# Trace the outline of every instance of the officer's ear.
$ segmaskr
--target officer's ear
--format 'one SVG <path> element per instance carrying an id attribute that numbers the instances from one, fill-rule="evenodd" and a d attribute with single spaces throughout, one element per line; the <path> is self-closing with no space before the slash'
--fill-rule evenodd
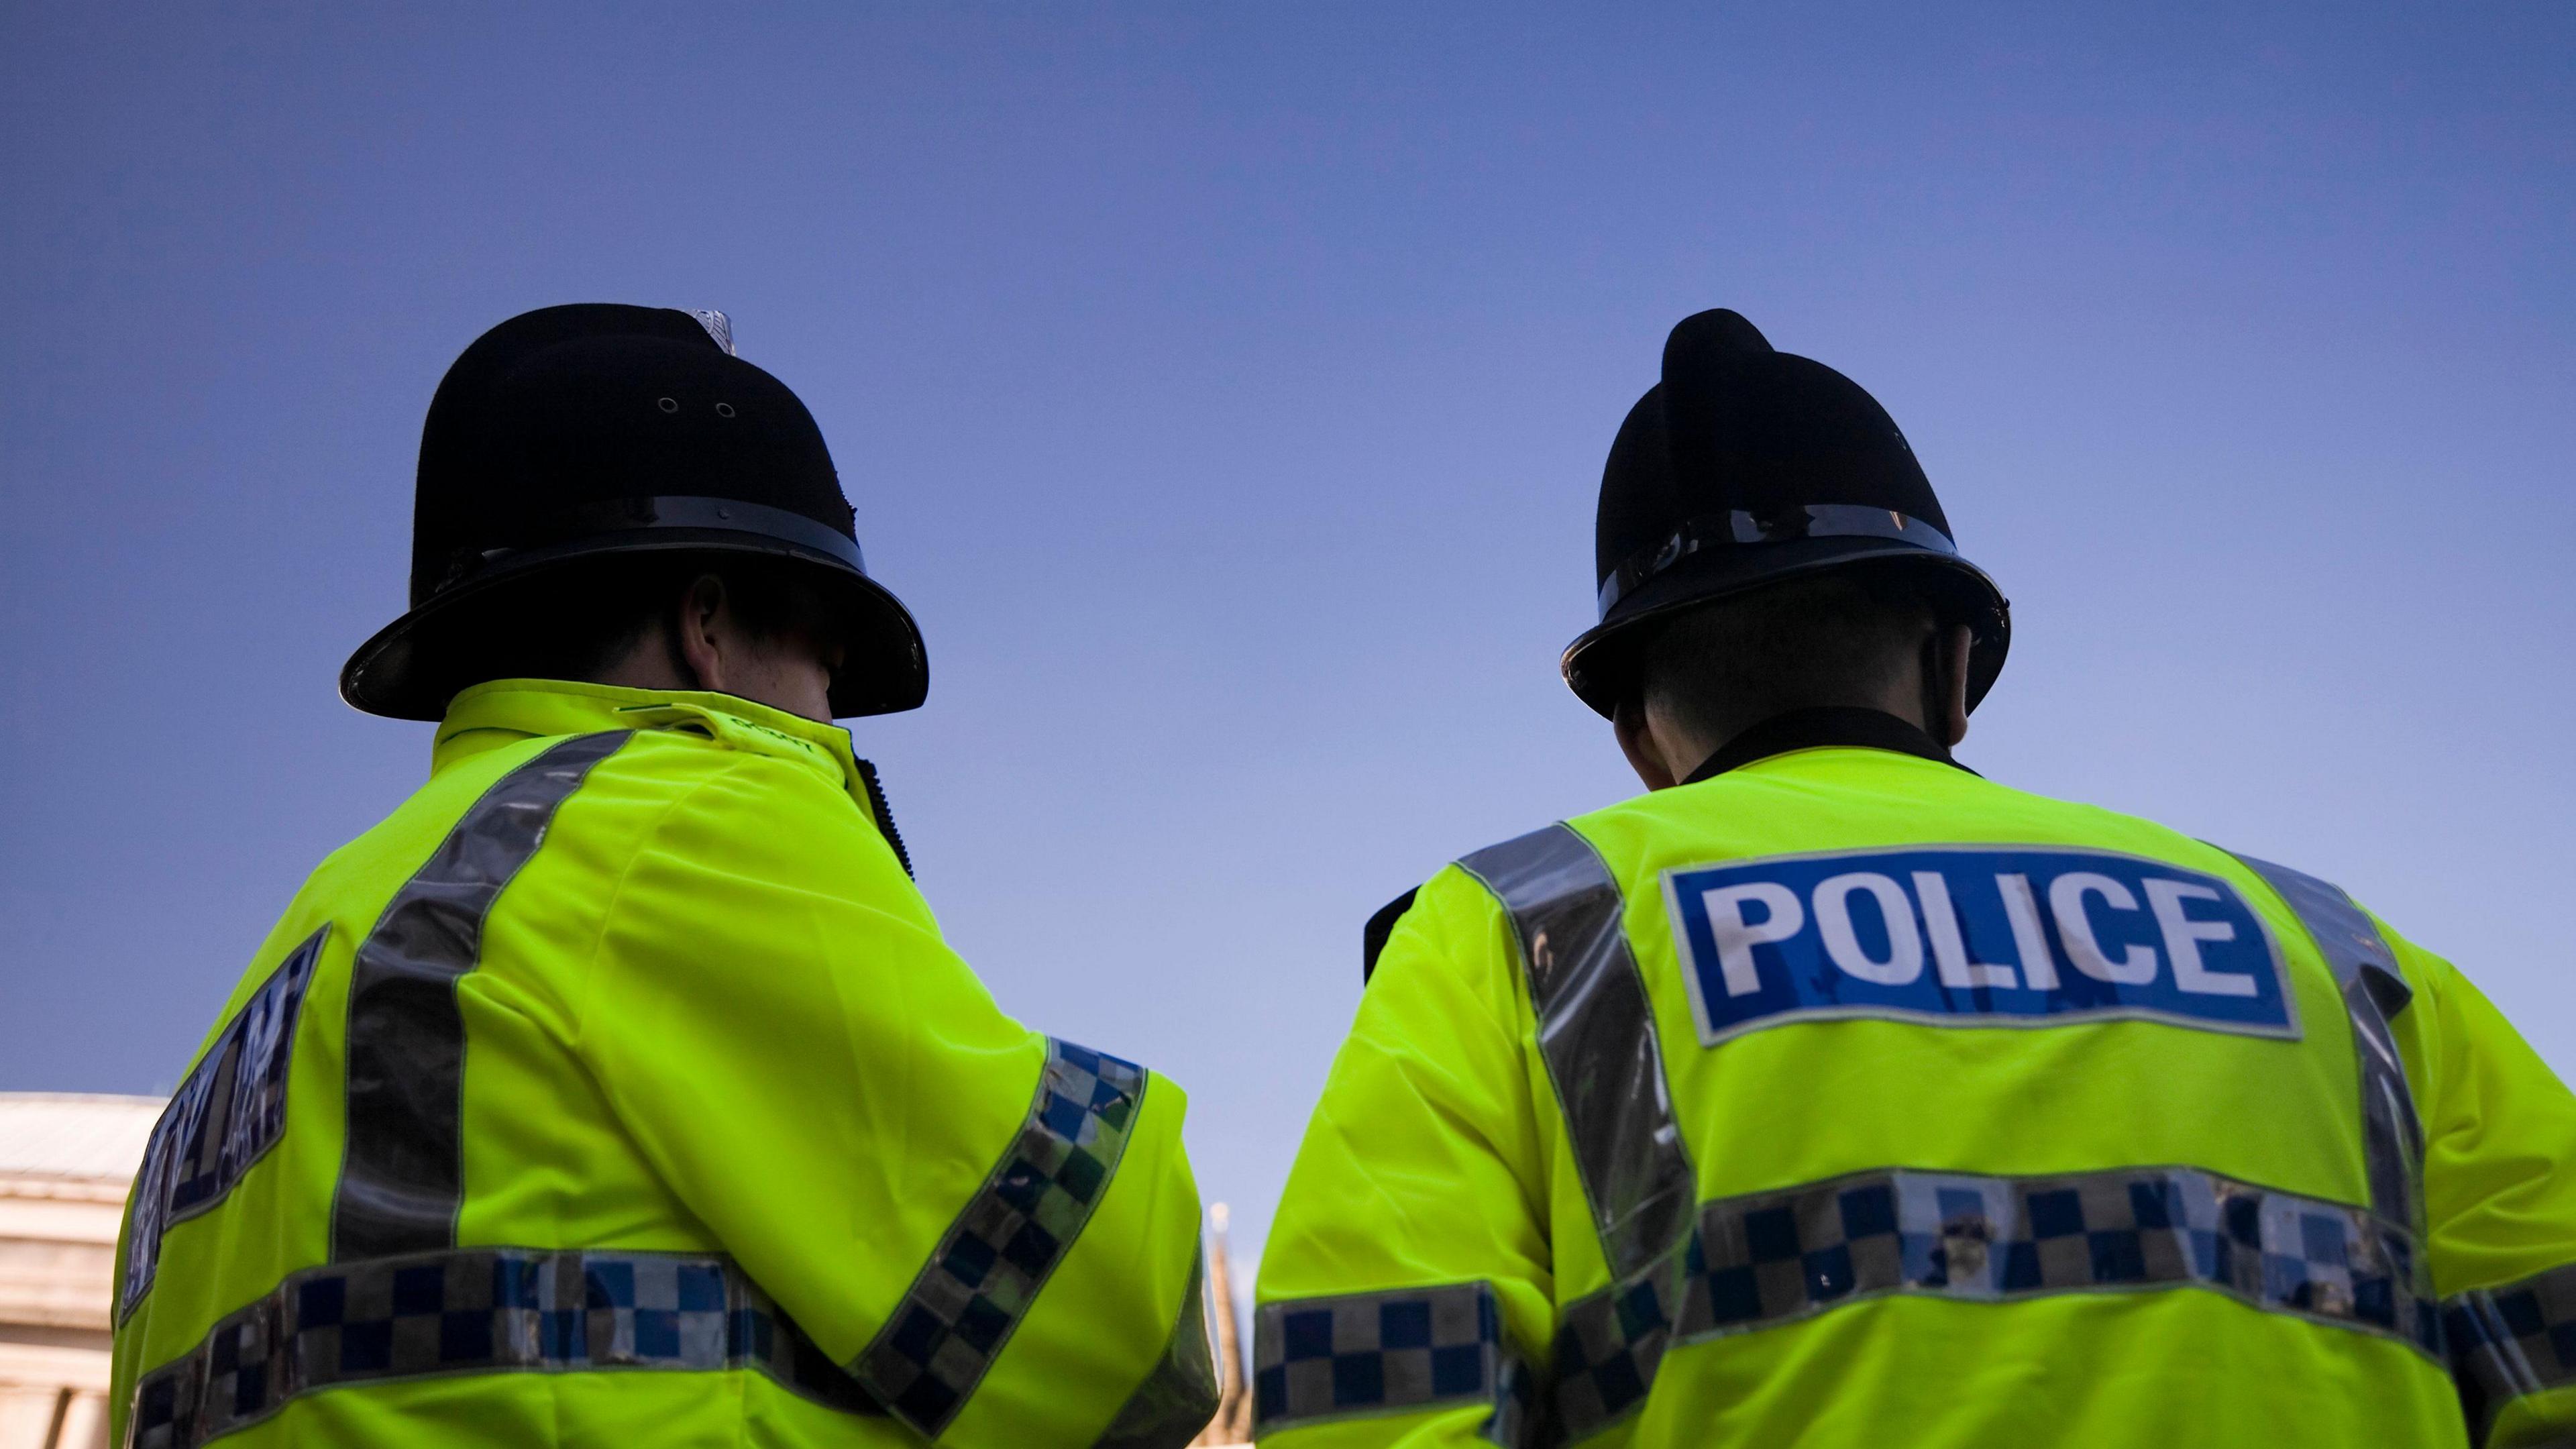
<path id="1" fill-rule="evenodd" d="M 1645 787 L 1651 791 L 1670 788 L 1679 782 L 1680 776 L 1665 758 L 1662 744 L 1651 731 L 1641 696 L 1632 694 L 1615 708 L 1612 719 L 1615 734 L 1625 757 Z"/>
<path id="2" fill-rule="evenodd" d="M 724 580 L 715 573 L 700 573 L 686 580 L 672 604 L 672 641 L 685 677 L 699 690 L 726 692 L 729 653 L 737 641 Z"/>

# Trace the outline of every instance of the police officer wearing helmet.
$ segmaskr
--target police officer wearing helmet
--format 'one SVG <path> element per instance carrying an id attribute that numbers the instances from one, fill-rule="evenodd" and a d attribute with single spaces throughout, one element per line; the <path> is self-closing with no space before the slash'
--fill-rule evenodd
<path id="1" fill-rule="evenodd" d="M 1260 1272 L 1254 1377 L 1261 1442 L 1300 1449 L 1376 1444 L 2464 1446 L 2576 1441 L 2576 1101 L 2468 981 L 2321 880 L 2135 819 L 1991 784 L 1951 758 L 2010 641 L 2004 599 L 1953 547 L 1950 525 L 1893 421 L 1860 387 L 1816 361 L 1777 352 L 1738 314 L 1687 318 L 1612 447 L 1598 514 L 1600 623 L 1566 652 L 1566 679 L 1615 729 L 1648 794 L 1467 855 L 1371 924 L 1374 973 L 1293 1170 Z"/>
<path id="2" fill-rule="evenodd" d="M 313 873 L 243 974 L 149 1142 L 118 1257 L 114 1405 L 120 1441 L 145 1446 L 291 1444 L 1184 1444 L 1215 1407 L 1200 1297 L 1196 1193 L 1181 1146 L 1182 1093 L 1134 1063 L 1029 1030 L 1000 1012 L 916 892 L 873 773 L 831 719 L 918 707 L 928 675 L 914 619 L 866 570 L 822 435 L 789 388 L 735 355 L 721 314 L 583 304 L 507 320 L 468 348 L 437 389 L 421 446 L 411 610 L 357 650 L 341 681 L 350 703 L 383 716 L 439 721 L 427 785 Z"/>

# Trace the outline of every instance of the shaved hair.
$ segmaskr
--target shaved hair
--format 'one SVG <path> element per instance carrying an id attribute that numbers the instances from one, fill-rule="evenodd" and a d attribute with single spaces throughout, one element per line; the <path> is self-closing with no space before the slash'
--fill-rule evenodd
<path id="1" fill-rule="evenodd" d="M 668 638 L 684 588 L 701 575 L 720 579 L 730 608 L 755 638 L 772 639 L 794 633 L 826 638 L 833 630 L 819 592 L 806 581 L 802 567 L 781 560 L 710 555 L 645 555 L 608 558 L 569 565 L 494 593 L 480 608 L 477 631 L 484 638 L 472 673 L 479 679 L 516 678 L 592 680 L 656 636 Z"/>
<path id="2" fill-rule="evenodd" d="M 1663 714 L 1701 739 L 1722 742 L 1775 715 L 1802 708 L 1875 704 L 1923 652 L 1933 635 L 1936 612 L 1904 569 L 1859 566 L 1795 578 L 1684 611 L 1644 645 L 1640 658 L 1641 699 L 1649 712 Z"/>

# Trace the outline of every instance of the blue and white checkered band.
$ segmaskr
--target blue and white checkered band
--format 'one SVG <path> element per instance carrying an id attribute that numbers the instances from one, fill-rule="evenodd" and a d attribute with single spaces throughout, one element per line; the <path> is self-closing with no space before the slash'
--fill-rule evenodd
<path id="1" fill-rule="evenodd" d="M 1508 1350 L 1491 1285 L 1478 1282 L 1276 1302 L 1260 1306 L 1255 1319 L 1254 1386 L 1256 1432 L 1265 1435 L 1319 1421 L 1366 1415 L 1486 1407 L 1483 1436 L 1496 1444 L 1519 1445 L 1536 1420 L 1533 1377 Z"/>
<path id="2" fill-rule="evenodd" d="M 1692 518 L 1662 540 L 1629 556 L 1610 571 L 1597 590 L 1598 609 L 1605 619 L 1621 597 L 1690 556 L 1703 551 L 1789 542 L 1808 538 L 1861 537 L 1901 541 L 1933 554 L 1956 555 L 1957 547 L 1946 534 L 1929 523 L 1895 511 L 1862 505 L 1821 504 L 1789 507 L 1763 513 L 1737 510 Z"/>
<path id="3" fill-rule="evenodd" d="M 757 1371 L 808 1399 L 857 1415 L 883 1411 L 724 1256 L 601 1251 L 468 1248 L 325 1266 L 292 1275 L 266 1296 L 223 1319 L 194 1350 L 142 1376 L 134 1393 L 129 1442 L 137 1449 L 189 1449 L 262 1421 L 299 1395 L 335 1386 L 462 1373 L 584 1370 Z"/>
<path id="4" fill-rule="evenodd" d="M 118 1316 L 128 1315 L 153 1284 L 164 1233 L 171 1223 L 211 1210 L 284 1134 L 291 1047 L 301 1006 L 330 930 L 326 925 L 298 944 L 255 990 L 234 1017 L 225 1023 L 160 1118 L 148 1140 L 134 1193 L 127 1262 L 118 1297 Z"/>
<path id="5" fill-rule="evenodd" d="M 2483 1443 L 2498 1414 L 2516 1398 L 2576 1385 L 2576 1264 L 2569 1264 L 2502 1286 L 2469 1291 L 2445 1301 L 2445 1323 L 2454 1370 L 2475 1442 Z"/>
<path id="6" fill-rule="evenodd" d="M 876 1337 L 852 1364 L 852 1374 L 898 1417 L 933 1439 L 962 1409 L 1108 1188 L 1131 1132 L 1150 1074 L 1134 1064 L 1053 1038 L 1027 1122 L 976 1195 L 970 1200 Z"/>
<path id="7" fill-rule="evenodd" d="M 1562 1309 L 1553 1365 L 1554 1418 L 1577 1440 L 1642 1405 L 1663 1355 L 1675 1345 L 1772 1328 L 1875 1297 L 1904 1293 L 1995 1303 L 2074 1291 L 2205 1289 L 2263 1309 L 2396 1339 L 2440 1361 L 2443 1330 L 2414 1237 L 2360 1207 L 2285 1194 L 2190 1167 L 2121 1169 L 2040 1179 L 1886 1170 L 1708 1203 L 1681 1252 Z"/>

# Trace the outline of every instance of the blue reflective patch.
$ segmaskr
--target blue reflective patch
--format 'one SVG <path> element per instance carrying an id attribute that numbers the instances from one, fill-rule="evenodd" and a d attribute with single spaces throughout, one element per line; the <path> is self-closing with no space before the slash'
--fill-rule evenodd
<path id="1" fill-rule="evenodd" d="M 2296 1038 L 2300 1033 L 2273 938 L 2237 890 L 2224 879 L 2159 861 L 2100 852 L 2021 848 L 1921 848 L 1765 859 L 1667 871 L 1663 878 L 1678 954 L 1704 1046 L 1792 1019 L 1889 1017 L 1937 1025 L 2034 1026 L 2113 1018 L 2149 1019 L 2215 1031 Z"/>
<path id="2" fill-rule="evenodd" d="M 134 1191 L 126 1266 L 116 1305 L 120 1317 L 129 1313 L 153 1284 L 163 1235 L 172 1223 L 211 1210 L 283 1136 L 295 1025 L 330 929 L 327 923 L 292 950 L 267 976 L 219 1032 L 174 1095 L 147 1140 Z"/>

